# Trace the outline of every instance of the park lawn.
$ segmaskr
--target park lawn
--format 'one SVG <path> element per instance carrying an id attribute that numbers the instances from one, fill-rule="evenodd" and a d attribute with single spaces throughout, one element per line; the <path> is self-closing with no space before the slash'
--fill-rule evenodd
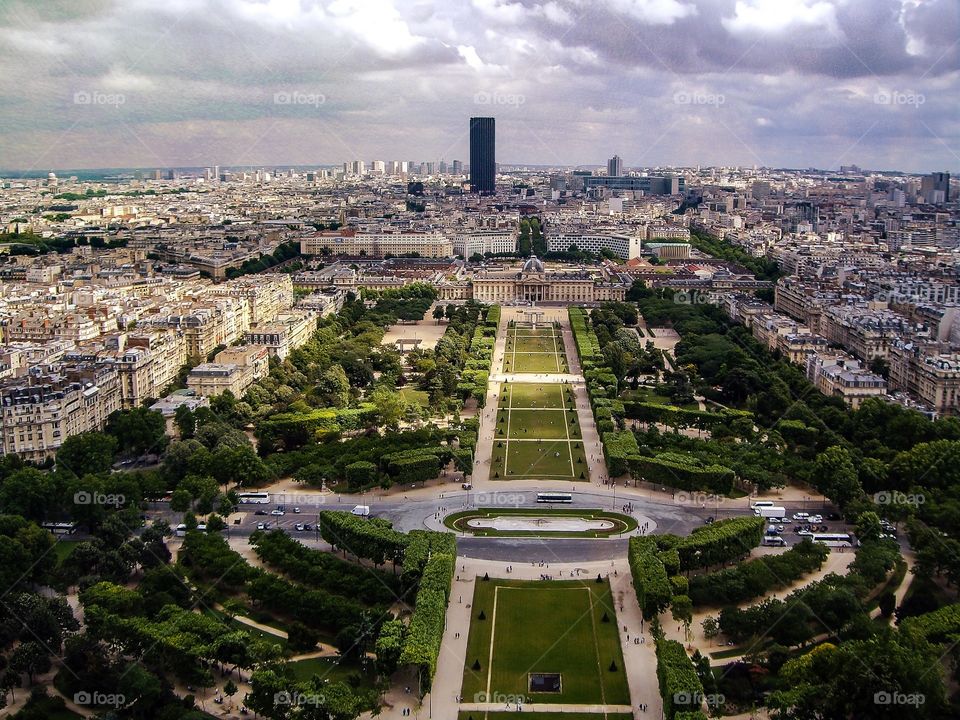
<path id="1" fill-rule="evenodd" d="M 340 656 L 323 656 L 291 661 L 286 664 L 296 681 L 308 681 L 315 675 L 332 683 L 340 681 L 348 682 L 351 677 L 355 675 L 366 676 L 359 662 L 354 659 L 345 659 Z"/>
<path id="2" fill-rule="evenodd" d="M 510 373 L 551 374 L 566 371 L 566 366 L 558 355 L 552 353 L 518 353 L 514 355 L 505 355 L 504 362 L 504 371 Z"/>
<path id="3" fill-rule="evenodd" d="M 53 549 L 54 556 L 58 567 L 69 557 L 76 548 L 79 543 L 79 541 L 58 540 Z"/>
<path id="4" fill-rule="evenodd" d="M 541 443 L 534 442 L 512 441 L 507 444 L 505 462 L 506 473 L 501 473 L 502 477 L 509 479 L 530 478 L 539 478 L 578 479 L 580 472 L 584 473 L 586 479 L 587 467 L 586 463 L 575 464 L 572 443 L 558 440 Z M 501 450 L 497 447 L 494 451 L 495 456 Z"/>
<path id="5" fill-rule="evenodd" d="M 525 440 L 532 439 L 566 439 L 577 436 L 576 414 L 570 411 L 560 410 L 522 410 L 512 409 L 507 415 L 507 421 L 502 423 L 498 421 L 496 437 Z"/>
<path id="6" fill-rule="evenodd" d="M 516 336 L 511 343 L 511 350 L 517 353 L 562 353 L 563 349 L 562 338 L 553 336 L 547 337 L 538 337 Z"/>
<path id="7" fill-rule="evenodd" d="M 493 712 L 461 711 L 458 716 L 458 720 L 515 720 L 519 716 L 525 720 L 633 720 L 633 714 L 615 713 L 561 713 L 541 712 L 533 713 L 525 711 L 519 715 L 515 712 Z"/>
<path id="8" fill-rule="evenodd" d="M 569 386 L 557 384 L 513 383 L 504 386 L 504 391 L 506 395 L 506 408 L 525 408 L 562 409 L 568 401 Z"/>
<path id="9" fill-rule="evenodd" d="M 472 608 L 472 616 L 465 663 L 462 696 L 469 699 L 480 693 L 524 696 L 528 702 L 629 704 L 629 693 L 617 629 L 617 621 L 608 581 L 512 581 L 499 579 L 486 582 L 477 577 Z M 561 691 L 557 693 L 530 693 L 527 675 L 532 672 L 561 673 Z M 479 662 L 481 670 L 475 670 L 475 662 Z M 478 619 L 482 611 L 487 619 Z"/>
<path id="10" fill-rule="evenodd" d="M 699 405 L 695 402 L 677 405 L 670 396 L 657 389 L 641 386 L 635 390 L 631 390 L 625 395 L 624 399 L 634 400 L 662 405 L 670 406 L 690 410 L 699 410 Z"/>
<path id="11" fill-rule="evenodd" d="M 419 390 L 408 386 L 406 386 L 399 389 L 400 396 L 409 404 L 418 404 L 425 408 L 430 407 L 429 394 L 427 391 Z"/>

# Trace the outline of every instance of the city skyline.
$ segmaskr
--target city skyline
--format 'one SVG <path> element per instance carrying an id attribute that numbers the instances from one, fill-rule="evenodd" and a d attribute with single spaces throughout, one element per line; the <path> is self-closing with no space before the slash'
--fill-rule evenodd
<path id="1" fill-rule="evenodd" d="M 498 153 L 504 164 L 569 166 L 602 164 L 614 149 L 630 167 L 679 166 L 755 166 L 835 169 L 842 165 L 911 172 L 958 171 L 958 12 L 954 3 L 905 0 L 876 2 L 684 2 L 672 0 L 643 4 L 613 0 L 587 6 L 568 0 L 537 5 L 487 0 L 436 6 L 424 2 L 314 3 L 221 0 L 204 3 L 44 3 L 10 2 L 0 12 L 0 55 L 8 71 L 0 86 L 1 167 L 12 170 L 156 167 L 335 164 L 354 157 L 466 158 L 469 144 L 463 117 L 493 114 L 501 127 Z"/>

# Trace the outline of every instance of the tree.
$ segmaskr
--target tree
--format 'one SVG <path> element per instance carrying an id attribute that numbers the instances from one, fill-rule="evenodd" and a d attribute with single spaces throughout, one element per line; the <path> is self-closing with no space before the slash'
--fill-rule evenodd
<path id="1" fill-rule="evenodd" d="M 186 512 L 190 508 L 192 501 L 191 495 L 188 490 L 182 488 L 178 488 L 171 494 L 170 507 L 173 512 Z"/>
<path id="2" fill-rule="evenodd" d="M 191 438 L 196 428 L 196 420 L 192 411 L 185 405 L 179 405 L 176 410 L 174 416 L 174 422 L 178 429 L 181 438 L 186 439 Z"/>
<path id="3" fill-rule="evenodd" d="M 41 644 L 35 641 L 26 641 L 17 646 L 13 651 L 9 660 L 9 668 L 19 675 L 24 674 L 28 676 L 29 682 L 32 686 L 35 675 L 46 673 L 51 667 L 51 662 L 48 654 Z"/>
<path id="4" fill-rule="evenodd" d="M 316 386 L 315 392 L 325 405 L 341 408 L 348 405 L 350 398 L 350 382 L 342 366 L 334 363 L 319 379 Z"/>
<path id="5" fill-rule="evenodd" d="M 142 407 L 130 410 L 116 411 L 110 415 L 107 422 L 106 431 L 117 439 L 122 452 L 127 455 L 136 456 L 142 455 L 148 452 L 159 452 L 164 449 L 168 441 L 166 434 L 166 423 L 161 413 Z"/>
<path id="6" fill-rule="evenodd" d="M 704 635 L 708 639 L 712 639 L 716 637 L 720 634 L 720 625 L 717 619 L 712 616 L 707 616 L 701 623 Z"/>
<path id="7" fill-rule="evenodd" d="M 388 428 L 396 428 L 400 420 L 406 411 L 407 405 L 406 401 L 400 394 L 379 386 L 371 393 L 369 400 L 376 408 L 376 413 L 381 423 Z"/>
<path id="8" fill-rule="evenodd" d="M 828 448 L 817 456 L 814 466 L 813 476 L 819 490 L 836 503 L 842 508 L 855 499 L 862 496 L 863 492 L 857 473 L 849 452 L 846 448 L 834 445 Z"/>
<path id="9" fill-rule="evenodd" d="M 117 439 L 110 435 L 100 432 L 88 432 L 67 437 L 57 452 L 56 465 L 59 470 L 81 477 L 90 474 L 107 473 L 111 468 L 118 444 Z"/>
<path id="10" fill-rule="evenodd" d="M 860 514 L 857 520 L 855 528 L 857 539 L 862 543 L 879 539 L 883 531 L 880 518 L 876 512 L 871 511 L 867 511 Z"/>
<path id="11" fill-rule="evenodd" d="M 432 314 L 433 318 L 437 320 L 438 325 L 444 317 L 444 307 L 439 304 L 435 306 Z"/>

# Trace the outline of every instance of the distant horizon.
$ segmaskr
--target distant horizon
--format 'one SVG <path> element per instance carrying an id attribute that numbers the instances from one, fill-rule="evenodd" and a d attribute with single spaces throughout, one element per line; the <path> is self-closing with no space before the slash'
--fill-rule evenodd
<path id="1" fill-rule="evenodd" d="M 44 178 L 52 171 L 59 178 L 61 174 L 119 174 L 167 171 L 197 172 L 209 168 L 218 167 L 222 170 L 254 171 L 259 170 L 309 170 L 341 168 L 348 161 L 332 163 L 287 163 L 281 162 L 257 164 L 229 165 L 176 165 L 166 166 L 156 165 L 120 167 L 54 167 L 39 169 L 0 168 L 0 180 Z M 735 165 L 681 165 L 631 166 L 624 164 L 624 172 L 662 172 L 672 170 L 689 170 L 701 172 L 712 169 L 738 171 L 805 172 L 818 172 L 842 175 L 840 168 Z M 558 164 L 511 162 L 497 161 L 499 173 L 505 169 L 524 168 L 565 171 L 589 169 L 606 169 L 606 163 Z M 864 173 L 888 175 L 924 175 L 936 172 L 947 172 L 954 178 L 960 178 L 960 170 L 938 168 L 916 171 L 890 168 L 886 169 L 863 167 L 856 163 L 850 163 Z M 423 163 L 440 161 L 422 160 Z M 467 168 L 469 163 L 462 161 Z"/>

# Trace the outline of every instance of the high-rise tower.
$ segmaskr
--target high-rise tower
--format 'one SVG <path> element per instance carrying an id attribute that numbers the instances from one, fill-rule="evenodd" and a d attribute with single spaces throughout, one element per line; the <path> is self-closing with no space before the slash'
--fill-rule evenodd
<path id="1" fill-rule="evenodd" d="M 491 117 L 471 117 L 470 122 L 470 186 L 472 192 L 489 195 L 495 193 L 495 176 L 496 172 L 495 149 L 495 119 Z"/>

